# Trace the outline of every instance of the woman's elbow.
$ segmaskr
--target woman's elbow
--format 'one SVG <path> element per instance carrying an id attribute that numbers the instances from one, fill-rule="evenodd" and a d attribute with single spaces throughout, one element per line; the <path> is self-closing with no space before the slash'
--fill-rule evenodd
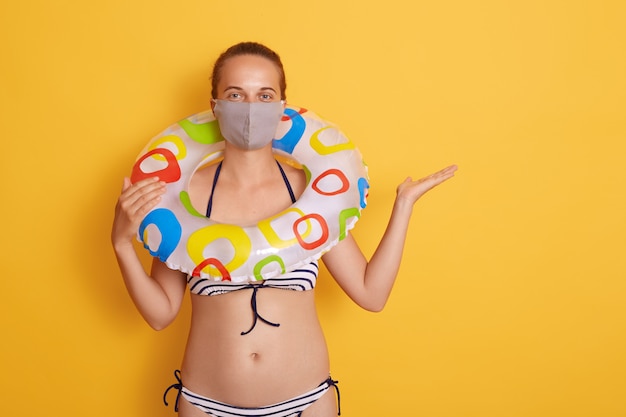
<path id="1" fill-rule="evenodd" d="M 175 315 L 173 316 L 167 315 L 169 316 L 157 317 L 144 317 L 145 320 L 152 329 L 156 331 L 160 331 L 166 328 L 174 321 Z"/>
<path id="2" fill-rule="evenodd" d="M 382 312 L 384 308 L 386 305 L 387 300 L 385 299 L 383 300 L 369 300 L 359 303 L 360 307 L 369 312 L 376 313 Z"/>
<path id="3" fill-rule="evenodd" d="M 148 322 L 149 325 L 153 330 L 158 331 L 164 330 L 167 326 L 168 328 L 169 323 L 155 322 Z"/>

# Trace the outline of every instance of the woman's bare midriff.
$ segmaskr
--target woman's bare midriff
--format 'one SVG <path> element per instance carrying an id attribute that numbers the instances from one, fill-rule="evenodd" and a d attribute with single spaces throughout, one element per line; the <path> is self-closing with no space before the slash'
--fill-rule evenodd
<path id="1" fill-rule="evenodd" d="M 193 392 L 215 400 L 243 407 L 259 407 L 287 400 L 313 389 L 329 376 L 329 362 L 327 348 L 315 308 L 314 291 L 296 291 L 259 287 L 257 295 L 257 308 L 260 315 L 270 322 L 279 323 L 279 327 L 270 326 L 259 319 L 251 333 L 244 335 L 240 333 L 249 330 L 255 320 L 251 306 L 252 288 L 214 296 L 192 295 L 193 312 L 190 332 L 182 368 L 182 379 L 185 386 Z"/>

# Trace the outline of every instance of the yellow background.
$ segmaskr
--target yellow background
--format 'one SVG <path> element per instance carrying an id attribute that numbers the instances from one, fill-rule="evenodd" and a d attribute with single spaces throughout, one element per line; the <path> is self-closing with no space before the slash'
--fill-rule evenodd
<path id="1" fill-rule="evenodd" d="M 331 351 L 333 376 L 340 380 L 344 416 L 512 417 L 543 416 L 626 416 L 626 163 L 626 26 L 624 1 L 391 0 L 382 2 L 323 0 L 312 2 L 177 0 L 136 1 L 3 0 L 0 6 L 0 92 L 2 231 L 0 414 L 9 416 L 173 416 L 161 403 L 161 396 L 181 358 L 190 314 L 187 301 L 176 323 L 161 333 L 150 330 L 137 314 L 124 289 L 108 240 L 113 209 L 123 179 L 146 140 L 178 119 L 208 107 L 210 64 L 223 49 L 240 40 L 262 41 L 282 54 L 287 72 L 289 102 L 312 109 L 336 123 L 359 145 L 369 165 L 372 185 L 368 206 L 354 233 L 366 253 L 371 254 L 384 228 L 397 185 L 406 175 L 423 176 L 452 162 L 460 165 L 458 176 L 417 203 L 398 284 L 383 314 L 361 312 L 324 273 L 316 297 Z"/>

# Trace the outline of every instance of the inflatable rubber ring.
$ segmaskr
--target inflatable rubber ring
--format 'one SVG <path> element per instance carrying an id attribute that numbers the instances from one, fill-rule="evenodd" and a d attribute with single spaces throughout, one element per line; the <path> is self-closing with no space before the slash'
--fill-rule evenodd
<path id="1" fill-rule="evenodd" d="M 157 257 L 171 269 L 179 270 L 189 275 L 215 280 L 242 282 L 264 280 L 297 268 L 319 258 L 345 237 L 348 231 L 353 228 L 366 204 L 369 186 L 367 168 L 358 149 L 336 126 L 322 119 L 312 112 L 298 107 L 287 106 L 272 145 L 274 153 L 301 166 L 306 175 L 307 184 L 303 193 L 292 206 L 252 226 L 242 226 L 218 223 L 200 213 L 191 205 L 188 192 L 190 179 L 198 169 L 219 159 L 223 154 L 224 141 L 213 113 L 209 110 L 191 116 L 167 128 L 148 143 L 138 157 L 131 172 L 131 183 L 155 176 L 168 183 L 167 189 L 158 206 L 146 215 L 139 228 L 138 238 L 151 255 Z"/>

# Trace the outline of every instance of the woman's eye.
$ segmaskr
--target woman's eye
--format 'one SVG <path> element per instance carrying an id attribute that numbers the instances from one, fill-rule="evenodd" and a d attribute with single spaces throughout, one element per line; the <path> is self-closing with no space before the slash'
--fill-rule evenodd
<path id="1" fill-rule="evenodd" d="M 260 96 L 260 100 L 263 101 L 272 101 L 273 99 L 272 95 L 268 94 L 261 94 Z"/>
<path id="2" fill-rule="evenodd" d="M 228 95 L 228 99 L 231 101 L 240 101 L 244 98 L 243 97 L 240 93 L 237 93 L 233 92 Z"/>

